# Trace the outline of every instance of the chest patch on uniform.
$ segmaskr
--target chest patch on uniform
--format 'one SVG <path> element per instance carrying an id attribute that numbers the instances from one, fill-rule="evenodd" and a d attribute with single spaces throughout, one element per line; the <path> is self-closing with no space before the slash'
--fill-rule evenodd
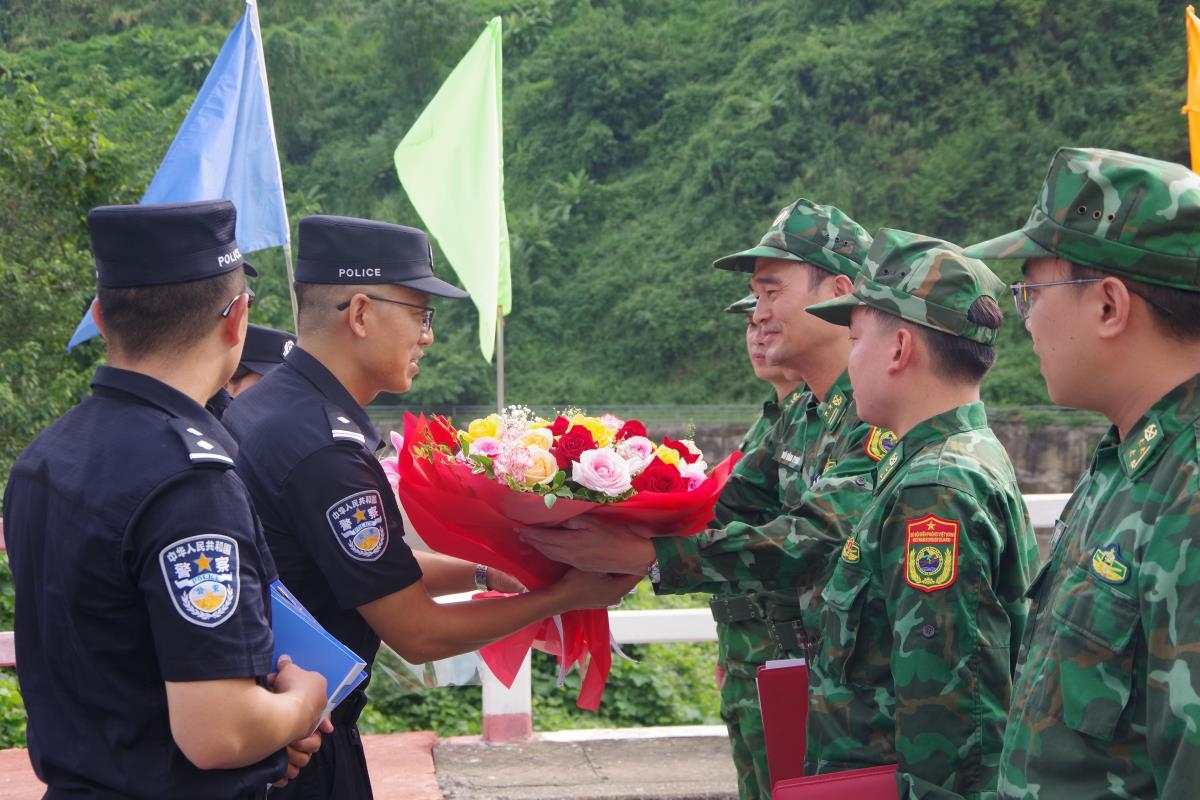
<path id="1" fill-rule="evenodd" d="M 931 514 L 906 521 L 905 582 L 914 588 L 927 592 L 933 592 L 947 588 L 953 584 L 957 577 L 957 562 L 960 524 L 956 521 L 947 520 Z"/>
<path id="2" fill-rule="evenodd" d="M 1091 569 L 1094 575 L 1104 582 L 1115 585 L 1125 584 L 1129 577 L 1129 564 L 1121 559 L 1119 547 L 1115 544 L 1107 547 L 1097 547 L 1092 556 Z"/>
<path id="3" fill-rule="evenodd" d="M 178 613 L 189 622 L 205 627 L 215 627 L 230 617 L 237 607 L 240 587 L 237 541 L 220 533 L 187 537 L 177 541 L 161 550 L 159 560 L 168 589 Z"/>
<path id="4" fill-rule="evenodd" d="M 859 546 L 854 538 L 850 536 L 844 544 L 841 555 L 842 560 L 851 563 L 856 563 L 860 561 L 861 555 Z"/>
<path id="5" fill-rule="evenodd" d="M 873 426 L 868 435 L 865 445 L 865 451 L 868 457 L 877 462 L 883 459 L 894 447 L 899 438 L 892 431 Z"/>
<path id="6" fill-rule="evenodd" d="M 386 550 L 388 538 L 387 524 L 381 497 L 378 491 L 368 490 L 347 496 L 331 506 L 327 511 L 327 518 L 333 532 L 346 554 L 358 560 L 367 561 L 377 560 Z"/>

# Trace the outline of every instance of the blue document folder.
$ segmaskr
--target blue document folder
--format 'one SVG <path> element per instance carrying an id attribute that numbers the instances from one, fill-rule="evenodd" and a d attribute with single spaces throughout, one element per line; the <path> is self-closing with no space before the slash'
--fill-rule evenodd
<path id="1" fill-rule="evenodd" d="M 328 716 L 339 703 L 366 679 L 365 662 L 355 653 L 327 632 L 279 580 L 271 583 L 272 621 L 275 643 L 272 659 L 274 665 L 285 652 L 299 666 L 307 670 L 320 672 L 327 680 L 327 704 L 321 716 Z"/>

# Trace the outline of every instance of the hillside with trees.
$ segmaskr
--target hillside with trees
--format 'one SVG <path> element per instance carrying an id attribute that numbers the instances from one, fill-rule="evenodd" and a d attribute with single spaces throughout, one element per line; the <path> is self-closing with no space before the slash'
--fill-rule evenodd
<path id="1" fill-rule="evenodd" d="M 745 276 L 711 269 L 713 258 L 754 244 L 779 208 L 800 195 L 839 205 L 872 231 L 886 225 L 966 243 L 996 234 L 1024 220 L 1054 148 L 1067 144 L 1118 148 L 1187 163 L 1186 125 L 1180 113 L 1186 69 L 1182 5 L 1134 0 L 1068 3 L 1051 0 L 847 0 L 523 0 L 262 0 L 260 16 L 291 224 L 310 213 L 347 214 L 421 225 L 393 172 L 392 150 L 490 16 L 504 17 L 506 185 L 513 258 L 514 304 L 506 329 L 506 398 L 530 404 L 751 403 L 763 393 L 743 363 L 741 325 L 719 310 L 745 292 Z M 0 21 L 0 275 L 5 326 L 0 332 L 0 473 L 31 434 L 81 397 L 103 345 L 95 341 L 67 355 L 62 347 L 91 296 L 92 269 L 83 219 L 89 206 L 139 199 L 243 5 L 237 0 L 15 0 Z M 442 303 L 436 338 L 407 404 L 488 403 L 495 397 L 495 369 L 477 352 L 475 311 L 468 303 Z M 1021 405 L 1047 402 L 1024 332 L 1010 320 L 985 395 L 992 404 Z M 291 326 L 281 251 L 256 253 L 261 272 L 256 321 Z"/>

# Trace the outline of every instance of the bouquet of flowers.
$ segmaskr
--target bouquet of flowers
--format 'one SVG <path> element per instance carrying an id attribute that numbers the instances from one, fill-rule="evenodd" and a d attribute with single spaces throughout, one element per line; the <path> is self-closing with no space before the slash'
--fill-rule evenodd
<path id="1" fill-rule="evenodd" d="M 439 552 L 496 566 L 534 589 L 554 583 L 567 569 L 521 541 L 515 529 L 536 525 L 559 526 L 580 515 L 590 514 L 615 523 L 631 524 L 646 535 L 689 535 L 702 531 L 713 516 L 713 507 L 736 460 L 736 453 L 709 471 L 700 451 L 691 442 L 666 439 L 655 445 L 640 422 L 568 412 L 548 421 L 525 409 L 512 406 L 502 413 L 475 420 L 460 431 L 444 418 L 407 415 L 395 463 L 383 465 L 396 475 L 398 498 L 423 541 Z M 611 663 L 611 641 L 606 610 L 571 611 L 481 649 L 482 656 L 499 679 L 510 685 L 530 645 L 559 656 L 560 674 L 577 663 L 584 675 L 577 705 L 597 709 Z"/>

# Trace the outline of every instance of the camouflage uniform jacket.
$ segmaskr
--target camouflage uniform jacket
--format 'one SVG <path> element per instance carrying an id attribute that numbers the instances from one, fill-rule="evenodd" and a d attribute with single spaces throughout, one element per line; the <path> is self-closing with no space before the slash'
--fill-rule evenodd
<path id="1" fill-rule="evenodd" d="M 744 454 L 750 452 L 758 447 L 770 432 L 773 427 L 779 420 L 781 408 L 781 404 L 774 391 L 762 405 L 762 412 L 743 437 L 737 449 Z"/>
<path id="2" fill-rule="evenodd" d="M 1036 541 L 1009 457 L 987 426 L 984 405 L 973 402 L 924 421 L 905 434 L 878 469 L 875 499 L 843 549 L 822 595 L 822 645 L 812 667 L 806 774 L 898 762 L 901 797 L 940 798 L 992 798 L 995 792 L 1002 733 L 1010 695 L 1013 664 L 1027 612 L 1025 592 L 1037 560 Z"/>
<path id="3" fill-rule="evenodd" d="M 777 452 L 781 471 L 791 475 L 781 482 L 782 512 L 758 524 L 734 521 L 694 537 L 655 540 L 664 582 L 680 591 L 728 592 L 730 586 L 759 586 L 773 596 L 785 597 L 803 610 L 804 625 L 795 635 L 811 642 L 817 621 L 816 599 L 843 542 L 871 500 L 874 467 L 895 438 L 888 432 L 863 423 L 857 416 L 848 375 L 844 372 L 830 389 L 824 403 L 809 403 L 801 420 L 787 427 L 783 419 L 774 432 L 787 438 Z M 681 562 L 670 552 L 692 547 L 699 557 L 685 570 L 672 568 Z M 802 445 L 805 451 L 798 455 L 795 446 Z"/>
<path id="4" fill-rule="evenodd" d="M 1200 794 L 1200 563 L 1196 525 L 1200 515 L 1200 375 L 1177 387 L 1148 411 L 1123 443 L 1114 428 L 1103 438 L 1057 524 L 1049 561 L 1028 592 L 1033 601 L 1029 632 L 1023 644 L 1001 764 L 1000 796 L 1008 798 L 1194 798 Z"/>

